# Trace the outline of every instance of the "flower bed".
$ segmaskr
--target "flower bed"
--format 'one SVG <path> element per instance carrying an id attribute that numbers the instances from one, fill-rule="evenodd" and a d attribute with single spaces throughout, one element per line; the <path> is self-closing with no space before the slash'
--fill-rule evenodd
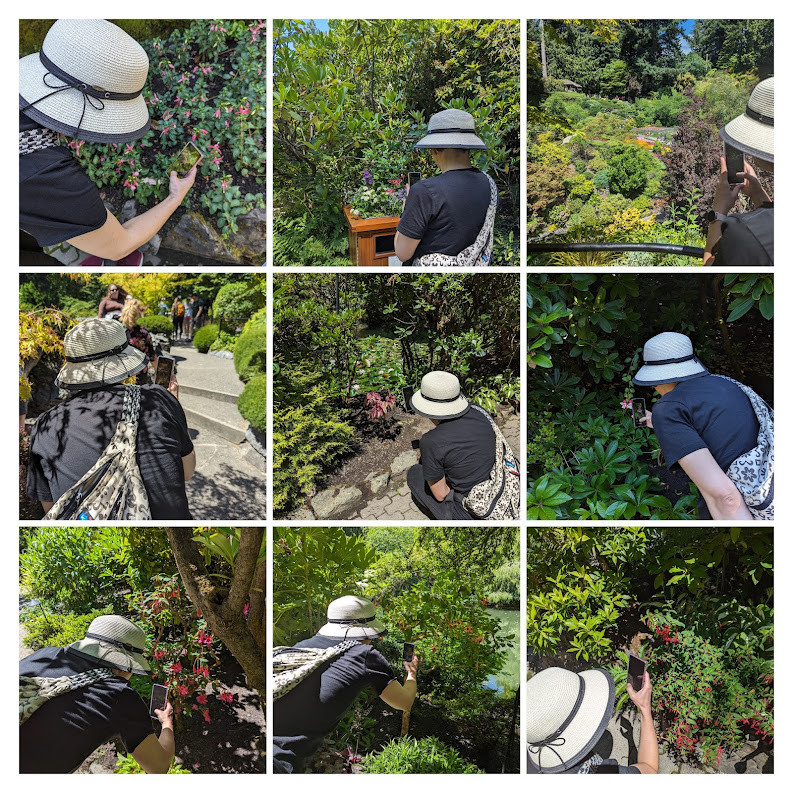
<path id="1" fill-rule="evenodd" d="M 156 38 L 141 42 L 150 59 L 149 78 L 143 92 L 152 120 L 152 127 L 140 141 L 126 144 L 96 144 L 73 140 L 69 145 L 89 176 L 118 210 L 125 199 L 132 198 L 144 207 L 164 199 L 168 193 L 170 166 L 186 143 L 193 141 L 204 154 L 196 181 L 176 218 L 185 210 L 211 216 L 221 236 L 227 238 L 238 232 L 238 219 L 255 209 L 265 208 L 266 32 L 264 20 L 250 21 L 195 20 L 165 39 Z"/>

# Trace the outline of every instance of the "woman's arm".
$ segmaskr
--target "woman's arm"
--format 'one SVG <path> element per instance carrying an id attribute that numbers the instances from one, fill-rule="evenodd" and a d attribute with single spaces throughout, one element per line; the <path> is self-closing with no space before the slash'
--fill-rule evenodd
<path id="1" fill-rule="evenodd" d="M 658 742 L 651 710 L 651 698 L 652 688 L 648 673 L 645 672 L 641 689 L 637 693 L 629 682 L 627 685 L 628 695 L 639 710 L 641 719 L 640 735 L 636 767 L 644 774 L 658 774 L 659 758 Z"/>
<path id="2" fill-rule="evenodd" d="M 417 694 L 417 681 L 416 677 L 418 664 L 418 658 L 414 655 L 411 662 L 403 662 L 407 673 L 404 685 L 395 680 L 391 681 L 388 686 L 384 689 L 380 696 L 382 700 L 397 710 L 408 711 L 411 709 Z"/>
<path id="3" fill-rule="evenodd" d="M 108 298 L 103 298 L 99 305 L 97 317 L 102 318 L 104 315 L 104 307 L 106 303 L 107 299 Z"/>
<path id="4" fill-rule="evenodd" d="M 179 206 L 195 181 L 197 165 L 183 179 L 179 179 L 173 171 L 170 176 L 169 196 L 164 200 L 147 211 L 134 217 L 122 225 L 109 210 L 107 214 L 107 220 L 102 227 L 94 231 L 69 239 L 69 243 L 80 250 L 104 259 L 119 260 L 152 239 Z"/>
<path id="5" fill-rule="evenodd" d="M 720 467 L 708 449 L 704 447 L 679 459 L 678 463 L 697 487 L 705 500 L 713 520 L 754 520 L 738 489 Z"/>
<path id="6" fill-rule="evenodd" d="M 398 259 L 402 262 L 409 260 L 413 255 L 420 241 L 419 239 L 412 239 L 401 234 L 397 231 L 395 234 L 395 253 Z"/>

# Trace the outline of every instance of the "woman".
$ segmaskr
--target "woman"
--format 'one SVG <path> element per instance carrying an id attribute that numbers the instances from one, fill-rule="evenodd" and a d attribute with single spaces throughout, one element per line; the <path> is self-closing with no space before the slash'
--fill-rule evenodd
<path id="1" fill-rule="evenodd" d="M 193 301 L 189 298 L 184 299 L 184 318 L 183 329 L 187 336 L 188 340 L 192 340 L 193 324 Z"/>
<path id="2" fill-rule="evenodd" d="M 122 288 L 115 284 L 110 284 L 108 288 L 105 296 L 99 304 L 98 313 L 98 318 L 107 318 L 120 319 L 122 310 L 129 297 L 128 293 Z"/>
<path id="3" fill-rule="evenodd" d="M 146 369 L 147 356 L 128 342 L 126 328 L 116 320 L 92 318 L 81 322 L 67 333 L 64 342 L 65 362 L 55 381 L 58 387 L 73 392 L 70 397 L 39 416 L 31 432 L 30 453 L 26 491 L 31 498 L 39 500 L 45 512 L 91 469 L 108 445 L 121 418 L 125 389 L 122 382 Z M 195 471 L 195 454 L 183 410 L 177 398 L 163 387 L 154 384 L 140 386 L 140 407 L 136 443 L 136 457 L 147 495 L 152 519 L 191 520 L 184 486 Z"/>
<path id="4" fill-rule="evenodd" d="M 175 340 L 181 338 L 184 332 L 184 327 L 185 307 L 182 301 L 181 297 L 177 297 L 171 307 L 171 315 L 173 326 L 173 337 Z"/>
<path id="5" fill-rule="evenodd" d="M 428 133 L 413 148 L 428 149 L 441 174 L 408 186 L 408 193 L 395 237 L 395 253 L 404 266 L 428 265 L 483 266 L 492 264 L 493 231 L 497 201 L 497 188 L 491 177 L 472 167 L 470 150 L 485 150 L 488 146 L 476 135 L 473 117 L 465 111 L 451 109 L 434 114 L 429 120 Z"/>
<path id="6" fill-rule="evenodd" d="M 153 237 L 177 209 L 194 183 L 197 165 L 181 180 L 171 171 L 168 198 L 122 225 L 104 205 L 99 191 L 59 139 L 59 133 L 75 140 L 105 143 L 125 143 L 141 139 L 150 127 L 147 105 L 141 93 L 148 74 L 148 58 L 143 48 L 121 29 L 106 20 L 84 19 L 57 19 L 48 32 L 40 51 L 19 60 L 19 115 L 21 264 L 41 262 L 42 248 L 66 242 L 92 256 L 91 265 L 106 260 L 128 265 L 139 265 L 143 257 L 137 249 Z"/>
<path id="7" fill-rule="evenodd" d="M 142 385 L 150 382 L 148 372 L 148 365 L 153 364 L 156 356 L 153 340 L 149 331 L 138 324 L 138 319 L 146 314 L 146 307 L 138 300 L 133 298 L 126 301 L 121 313 L 121 322 L 127 329 L 130 344 L 143 352 L 147 358 L 147 368 L 137 375 L 137 384 Z"/>

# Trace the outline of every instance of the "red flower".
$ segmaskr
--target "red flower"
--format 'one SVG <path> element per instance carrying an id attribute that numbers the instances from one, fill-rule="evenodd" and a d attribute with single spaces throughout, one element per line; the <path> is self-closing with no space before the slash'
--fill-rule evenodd
<path id="1" fill-rule="evenodd" d="M 203 705 L 207 704 L 208 699 L 206 694 L 204 693 L 200 693 L 202 694 L 197 695 L 196 700 L 199 704 Z"/>
<path id="2" fill-rule="evenodd" d="M 229 692 L 221 692 L 219 695 L 220 700 L 229 704 L 234 701 L 234 695 Z"/>
<path id="3" fill-rule="evenodd" d="M 208 723 L 212 722 L 211 721 L 211 720 L 208 709 L 202 709 L 202 713 L 204 720 Z"/>
<path id="4" fill-rule="evenodd" d="M 185 685 L 180 685 L 179 687 L 178 685 L 178 690 L 181 696 L 186 696 L 189 694 L 189 690 L 187 686 Z"/>
<path id="5" fill-rule="evenodd" d="M 176 674 L 182 671 L 182 667 L 180 662 L 175 662 L 177 663 L 172 664 L 170 668 L 170 672 L 173 674 Z"/>

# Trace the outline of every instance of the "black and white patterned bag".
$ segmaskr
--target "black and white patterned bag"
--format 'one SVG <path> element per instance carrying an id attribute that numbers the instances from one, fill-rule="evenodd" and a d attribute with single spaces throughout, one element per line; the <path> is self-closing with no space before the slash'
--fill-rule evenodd
<path id="1" fill-rule="evenodd" d="M 27 721 L 37 709 L 46 702 L 65 693 L 79 689 L 101 680 L 114 677 L 114 673 L 109 668 L 95 668 L 70 676 L 63 676 L 54 678 L 23 676 L 19 677 L 19 725 Z"/>
<path id="2" fill-rule="evenodd" d="M 498 195 L 497 187 L 494 181 L 489 175 L 485 174 L 488 180 L 490 188 L 490 201 L 482 228 L 473 243 L 455 256 L 438 253 L 428 253 L 413 261 L 413 266 L 488 266 L 492 265 L 493 233 Z"/>
<path id="3" fill-rule="evenodd" d="M 463 506 L 473 517 L 492 520 L 514 520 L 518 518 L 520 505 L 520 487 L 519 462 L 496 423 L 487 411 L 477 405 L 471 404 L 471 407 L 484 415 L 490 423 L 496 438 L 496 448 L 495 461 L 488 480 L 474 486 L 463 500 Z"/>
<path id="4" fill-rule="evenodd" d="M 280 646 L 274 648 L 272 664 L 273 678 L 273 701 L 277 700 L 294 689 L 311 674 L 328 662 L 335 659 L 354 646 L 360 643 L 356 640 L 347 640 L 328 648 L 300 648 Z"/>
<path id="5" fill-rule="evenodd" d="M 731 378 L 721 375 L 715 375 L 736 384 L 749 399 L 759 424 L 757 445 L 734 460 L 726 471 L 727 475 L 736 486 L 753 516 L 759 520 L 774 520 L 774 411 L 754 390 Z"/>

